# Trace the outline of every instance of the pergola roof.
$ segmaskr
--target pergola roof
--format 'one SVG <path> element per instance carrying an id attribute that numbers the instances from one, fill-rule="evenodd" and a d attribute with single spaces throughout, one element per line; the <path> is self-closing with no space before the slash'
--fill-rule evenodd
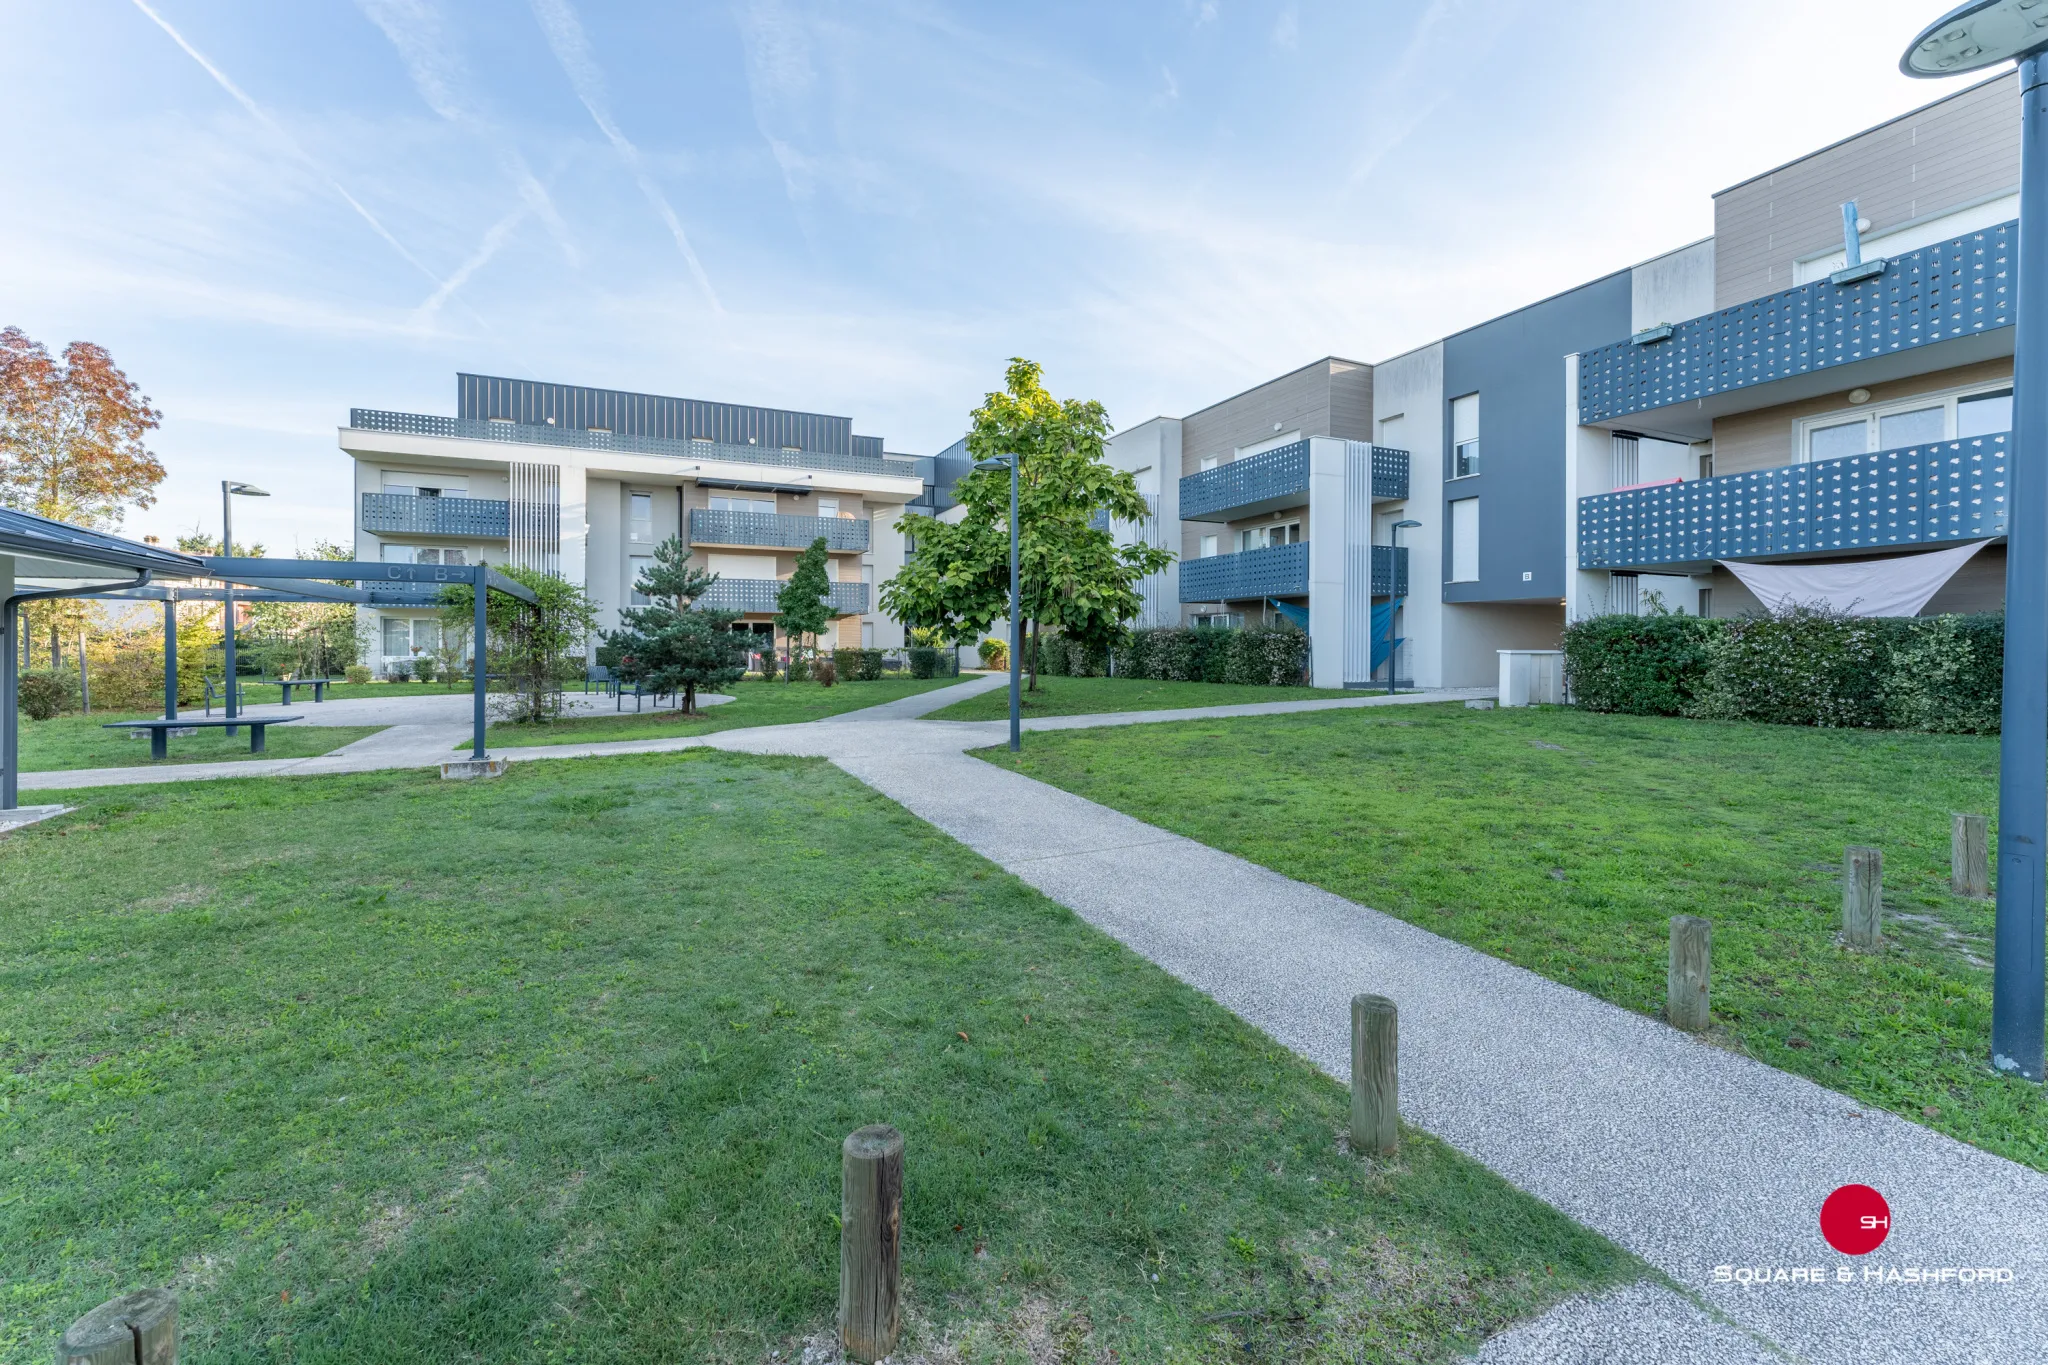
<path id="1" fill-rule="evenodd" d="M 56 589 L 136 575 L 143 571 L 181 578 L 204 577 L 205 565 L 199 558 L 14 510 L 0 508 L 0 558 L 11 562 L 15 592 Z"/>

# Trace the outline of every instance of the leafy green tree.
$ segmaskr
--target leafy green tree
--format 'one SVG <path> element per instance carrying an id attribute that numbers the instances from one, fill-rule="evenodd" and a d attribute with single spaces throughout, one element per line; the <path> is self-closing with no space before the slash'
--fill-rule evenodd
<path id="1" fill-rule="evenodd" d="M 831 585 L 826 572 L 827 540 L 820 536 L 799 556 L 792 576 L 778 592 L 776 622 L 788 640 L 793 664 L 807 639 L 810 651 L 815 653 L 815 640 L 831 619 L 829 596 Z M 790 681 L 786 670 L 784 682 Z"/>
<path id="2" fill-rule="evenodd" d="M 1086 644 L 1107 647 L 1142 606 L 1137 583 L 1173 562 L 1171 551 L 1143 545 L 1117 546 L 1108 532 L 1092 524 L 1099 513 L 1126 522 L 1140 522 L 1151 513 L 1131 473 L 1110 467 L 1102 449 L 1111 426 L 1100 402 L 1057 399 L 1045 389 L 1039 364 L 1013 357 L 1003 391 L 991 393 L 972 414 L 966 447 L 978 459 L 1014 454 L 1019 460 L 1020 612 L 1029 629 L 1027 665 L 1036 688 L 1038 641 L 1048 626 Z M 959 482 L 954 494 L 967 511 L 957 524 L 909 513 L 898 523 L 917 548 L 905 566 L 881 591 L 881 606 L 909 626 L 942 629 L 955 638 L 977 637 L 1009 611 L 1009 470 L 974 470 Z"/>
<path id="3" fill-rule="evenodd" d="M 493 706 L 501 718 L 520 723 L 548 723 L 561 716 L 563 683 L 580 672 L 589 640 L 596 632 L 596 607 L 582 587 L 552 572 L 503 564 L 494 571 L 533 590 L 539 602 L 533 606 L 504 593 L 487 593 L 483 667 L 502 678 Z M 459 629 L 473 621 L 474 588 L 464 584 L 444 584 L 441 594 L 443 629 L 452 624 Z"/>
<path id="4" fill-rule="evenodd" d="M 659 692 L 683 692 L 685 714 L 695 714 L 697 689 L 724 687 L 744 677 L 753 636 L 732 630 L 739 613 L 692 606 L 718 577 L 688 564 L 690 552 L 677 537 L 656 546 L 651 567 L 644 571 L 635 586 L 651 600 L 648 606 L 622 611 L 623 629 L 607 633 L 599 656 L 625 680 Z"/>

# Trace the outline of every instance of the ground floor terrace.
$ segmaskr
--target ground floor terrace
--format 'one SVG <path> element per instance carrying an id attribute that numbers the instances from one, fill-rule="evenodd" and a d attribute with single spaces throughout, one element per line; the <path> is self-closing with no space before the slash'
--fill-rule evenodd
<path id="1" fill-rule="evenodd" d="M 2031 1283 L 2048 1270 L 2046 1132 L 2039 1092 L 1981 1079 L 1984 909 L 1942 889 L 1947 810 L 1987 807 L 1993 746 L 1983 739 L 1759 730 L 1537 711 L 1474 711 L 1443 695 L 1202 704 L 1191 686 L 1054 678 L 1017 762 L 979 711 L 990 677 L 801 722 L 607 739 L 585 728 L 522 749 L 505 780 L 442 784 L 415 754 L 315 777 L 206 781 L 238 767 L 30 775 L 73 811 L 0 839 L 6 1151 L 4 1358 L 40 1359 L 70 1316 L 142 1282 L 180 1287 L 191 1347 L 208 1358 L 429 1359 L 486 1352 L 504 1358 L 826 1359 L 835 1280 L 838 1138 L 882 1119 L 905 1130 L 909 1359 L 1197 1359 L 1768 1360 L 2027 1360 L 2048 1324 Z M 1343 1150 L 1346 1004 L 1361 989 L 1399 1001 L 1404 1146 L 1387 1161 Z M 1716 1030 L 1698 1039 L 1655 1021 L 1662 917 L 1680 907 L 1716 920 Z M 2012 1266 L 2020 1287 L 1741 1286 L 1718 1267 L 1876 1265 Z M 1833 943 L 1830 875 L 1845 841 L 1886 848 L 1887 950 L 1852 956 Z M 1885 1191 L 1898 1225 L 1882 1254 L 1854 1263 L 1819 1242 L 1818 1198 L 1853 1177 Z"/>

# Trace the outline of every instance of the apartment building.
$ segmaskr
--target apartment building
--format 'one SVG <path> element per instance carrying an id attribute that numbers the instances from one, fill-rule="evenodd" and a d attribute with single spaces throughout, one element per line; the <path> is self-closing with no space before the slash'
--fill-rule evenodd
<path id="1" fill-rule="evenodd" d="M 510 563 L 553 570 L 587 588 L 604 629 L 617 628 L 621 609 L 644 603 L 633 586 L 660 542 L 680 535 L 700 565 L 720 575 L 705 604 L 738 613 L 754 630 L 770 635 L 776 595 L 800 552 L 821 536 L 827 540 L 834 643 L 888 648 L 902 645 L 902 626 L 876 611 L 876 591 L 903 563 L 903 543 L 896 522 L 905 506 L 928 495 L 916 458 L 884 452 L 882 438 L 856 435 L 845 417 L 459 373 L 454 417 L 353 408 L 337 439 L 355 465 L 356 555 L 362 560 L 416 563 Z M 386 671 L 437 646 L 438 626 L 432 612 L 380 607 L 368 610 L 373 660 Z"/>
<path id="2" fill-rule="evenodd" d="M 1767 584 L 1771 602 L 1889 600 L 1880 580 L 1939 582 L 1947 561 L 1903 561 L 1935 549 L 1979 547 L 1919 608 L 1924 613 L 1999 609 L 2003 604 L 2005 499 L 2013 373 L 2012 289 L 2021 142 L 2016 77 L 2008 72 L 1740 183 L 1714 196 L 1714 236 L 1637 272 L 1627 327 L 1566 357 L 1561 377 L 1566 414 L 1566 589 L 1571 617 L 1666 608 L 1726 617 L 1765 605 L 1745 580 Z"/>

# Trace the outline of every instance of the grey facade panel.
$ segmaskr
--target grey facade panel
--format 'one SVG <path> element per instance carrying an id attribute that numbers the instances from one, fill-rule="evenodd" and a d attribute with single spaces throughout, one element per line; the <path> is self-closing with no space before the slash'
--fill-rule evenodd
<path id="1" fill-rule="evenodd" d="M 2016 75 L 2006 73 L 1715 195 L 1716 307 L 1725 308 L 1791 287 L 1795 261 L 1842 244 L 1841 203 L 1854 199 L 1874 234 L 2013 190 L 2019 182 L 2019 117 Z"/>
<path id="2" fill-rule="evenodd" d="M 1446 602 L 1561 600 L 1565 592 L 1565 355 L 1594 348 L 1626 333 L 1632 314 L 1632 276 L 1625 270 L 1450 337 L 1443 342 L 1443 431 L 1450 432 L 1450 400 L 1479 393 L 1480 474 L 1453 481 L 1446 466 L 1440 524 L 1448 526 L 1450 500 L 1480 497 L 1479 579 L 1452 583 L 1449 539 L 1446 535 L 1440 574 Z M 1451 458 L 1447 439 L 1443 459 Z"/>
<path id="3" fill-rule="evenodd" d="M 752 445 L 836 454 L 855 454 L 850 418 L 541 382 L 458 373 L 458 418 L 477 420 L 494 418 L 580 430 L 601 429 L 620 435 L 679 441 L 701 438 L 736 446 Z M 872 455 L 881 456 L 880 438 L 861 438 L 873 443 Z"/>

